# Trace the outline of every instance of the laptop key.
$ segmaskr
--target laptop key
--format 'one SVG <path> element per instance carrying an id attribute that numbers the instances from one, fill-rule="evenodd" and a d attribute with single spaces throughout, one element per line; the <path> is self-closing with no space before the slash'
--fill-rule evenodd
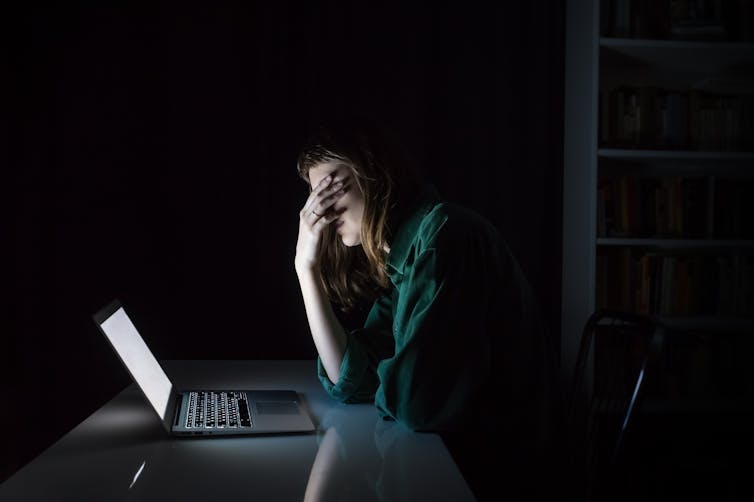
<path id="1" fill-rule="evenodd" d="M 242 427 L 250 427 L 251 423 L 249 414 L 247 401 L 244 399 L 239 399 L 238 403 L 240 418 L 240 422 Z"/>

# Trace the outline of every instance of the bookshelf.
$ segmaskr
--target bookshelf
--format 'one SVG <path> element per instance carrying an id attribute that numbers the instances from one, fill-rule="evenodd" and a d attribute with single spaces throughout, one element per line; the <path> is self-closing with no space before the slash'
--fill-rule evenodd
<path id="1" fill-rule="evenodd" d="M 718 0 L 688 1 L 664 0 L 566 0 L 566 43 L 561 360 L 564 381 L 570 381 L 584 324 L 595 308 L 606 307 L 648 314 L 678 329 L 743 340 L 746 348 L 754 338 L 754 26 L 754 2 Z M 718 399 L 704 398 L 697 403 L 721 404 Z M 672 405 L 655 403 L 655 409 L 672 409 Z M 686 402 L 687 409 L 702 407 Z M 592 388 L 591 374 L 586 383 Z"/>

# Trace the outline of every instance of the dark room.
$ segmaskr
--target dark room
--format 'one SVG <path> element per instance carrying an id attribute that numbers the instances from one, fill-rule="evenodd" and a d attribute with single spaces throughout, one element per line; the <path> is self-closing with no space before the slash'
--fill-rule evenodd
<path id="1" fill-rule="evenodd" d="M 747 0 L 533 0 L 525 2 L 155 2 L 67 2 L 6 4 L 0 14 L 4 44 L 0 153 L 5 271 L 0 375 L 7 388 L 0 411 L 6 436 L 0 449 L 0 500 L 195 500 L 220 497 L 269 501 L 423 500 L 753 500 L 754 394 L 754 2 Z"/>

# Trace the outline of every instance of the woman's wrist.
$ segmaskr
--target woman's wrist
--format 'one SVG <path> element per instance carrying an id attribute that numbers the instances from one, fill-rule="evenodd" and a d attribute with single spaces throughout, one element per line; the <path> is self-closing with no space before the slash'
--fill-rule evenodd
<path id="1" fill-rule="evenodd" d="M 303 277 L 310 278 L 312 277 L 319 278 L 319 267 L 315 265 L 311 264 L 301 264 L 295 263 L 295 269 L 297 274 L 301 279 Z"/>

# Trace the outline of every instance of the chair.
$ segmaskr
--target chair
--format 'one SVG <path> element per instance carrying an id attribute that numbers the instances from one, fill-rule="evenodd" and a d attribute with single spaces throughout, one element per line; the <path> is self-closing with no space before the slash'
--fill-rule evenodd
<path id="1" fill-rule="evenodd" d="M 626 452 L 626 446 L 635 426 L 637 411 L 641 406 L 652 368 L 662 349 L 666 328 L 663 324 L 645 316 L 602 308 L 591 315 L 583 329 L 574 374 L 566 404 L 567 458 L 575 490 L 582 500 L 614 500 L 627 493 L 633 466 Z M 594 378 L 590 386 L 586 381 L 590 352 L 599 345 L 600 357 L 594 360 Z"/>

